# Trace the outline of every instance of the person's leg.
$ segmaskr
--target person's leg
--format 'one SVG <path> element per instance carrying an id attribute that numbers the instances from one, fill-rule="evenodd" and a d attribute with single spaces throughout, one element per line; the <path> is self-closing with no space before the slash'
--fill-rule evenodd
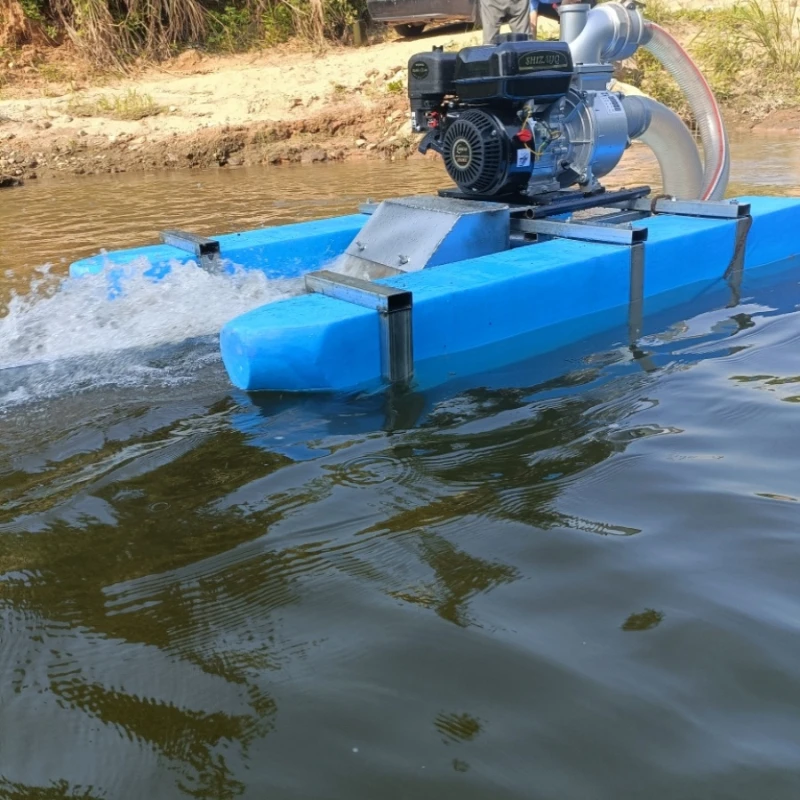
<path id="1" fill-rule="evenodd" d="M 504 9 L 501 0 L 479 0 L 480 6 L 481 21 L 483 33 L 483 43 L 486 44 L 490 43 L 494 36 L 499 33 L 504 14 Z"/>
<path id="2" fill-rule="evenodd" d="M 539 3 L 538 0 L 530 0 L 530 20 L 531 36 L 535 39 L 537 35 L 538 19 L 538 7 Z"/>
<path id="3" fill-rule="evenodd" d="M 507 9 L 507 13 L 511 30 L 514 33 L 530 34 L 531 30 L 530 17 L 530 0 L 508 0 Z"/>

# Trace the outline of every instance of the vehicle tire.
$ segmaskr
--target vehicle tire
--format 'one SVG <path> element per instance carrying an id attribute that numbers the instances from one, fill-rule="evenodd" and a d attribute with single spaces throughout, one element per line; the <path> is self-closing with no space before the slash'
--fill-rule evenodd
<path id="1" fill-rule="evenodd" d="M 420 35 L 426 27 L 425 24 L 415 24 L 408 23 L 394 26 L 394 30 L 401 36 L 408 38 L 412 38 Z"/>

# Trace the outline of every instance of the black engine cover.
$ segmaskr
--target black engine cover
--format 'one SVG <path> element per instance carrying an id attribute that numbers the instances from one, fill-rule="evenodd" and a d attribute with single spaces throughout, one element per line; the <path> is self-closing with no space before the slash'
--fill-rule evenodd
<path id="1" fill-rule="evenodd" d="M 529 41 L 506 41 L 496 44 L 464 48 L 457 54 L 453 82 L 458 99 L 465 104 L 485 101 L 516 102 L 534 98 L 540 102 L 551 102 L 564 96 L 569 89 L 574 69 L 569 45 L 564 42 Z"/>
<path id="2" fill-rule="evenodd" d="M 469 109 L 449 123 L 440 143 L 440 150 L 447 172 L 462 191 L 481 195 L 498 194 L 517 191 L 528 182 L 533 166 L 533 155 L 512 137 L 511 129 L 515 122 L 517 131 L 520 126 L 516 118 L 504 120 L 495 114 L 479 109 Z"/>

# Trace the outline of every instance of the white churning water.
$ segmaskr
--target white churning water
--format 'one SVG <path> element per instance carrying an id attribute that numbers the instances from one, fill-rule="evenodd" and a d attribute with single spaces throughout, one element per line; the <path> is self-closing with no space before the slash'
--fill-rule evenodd
<path id="1" fill-rule="evenodd" d="M 151 264 L 143 258 L 128 267 L 120 296 L 110 298 L 108 272 L 73 279 L 53 274 L 50 265 L 38 268 L 27 292 L 12 295 L 5 315 L 0 318 L 0 407 L 91 385 L 115 383 L 133 384 L 155 377 L 178 379 L 176 363 L 164 364 L 162 354 L 157 367 L 152 364 L 156 349 L 213 335 L 215 348 L 199 348 L 194 361 L 206 363 L 211 357 L 218 358 L 216 338 L 222 326 L 232 318 L 258 306 L 296 294 L 302 285 L 299 280 L 269 280 L 262 272 L 238 269 L 229 274 L 213 274 L 193 264 L 175 264 L 167 276 L 157 281 L 145 275 Z M 184 359 L 179 372 L 188 366 Z"/>

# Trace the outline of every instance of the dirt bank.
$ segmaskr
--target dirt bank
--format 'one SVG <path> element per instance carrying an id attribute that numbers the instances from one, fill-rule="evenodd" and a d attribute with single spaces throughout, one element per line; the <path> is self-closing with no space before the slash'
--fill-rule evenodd
<path id="1" fill-rule="evenodd" d="M 65 172 L 82 174 L 150 169 L 312 162 L 351 157 L 405 157 L 415 150 L 408 123 L 405 72 L 410 55 L 436 45 L 458 47 L 477 42 L 479 33 L 451 31 L 414 41 L 397 40 L 362 48 L 334 48 L 318 54 L 285 49 L 266 54 L 237 57 L 207 57 L 193 51 L 132 78 L 113 80 L 100 87 L 76 88 L 75 81 L 45 81 L 31 68 L 29 79 L 16 81 L 0 103 L 0 174 L 27 178 Z"/>
<path id="2" fill-rule="evenodd" d="M 268 53 L 235 57 L 209 57 L 190 50 L 173 60 L 125 79 L 89 79 L 75 72 L 75 64 L 36 64 L 36 53 L 19 52 L 16 62 L 4 64 L 6 78 L 0 108 L 0 176 L 6 184 L 63 173 L 86 174 L 143 170 L 217 167 L 294 162 L 308 163 L 349 158 L 416 158 L 416 138 L 410 134 L 406 94 L 406 66 L 410 55 L 438 44 L 453 50 L 479 41 L 480 33 L 451 28 L 414 40 L 395 39 L 363 48 L 334 48 L 314 53 L 282 48 Z M 782 132 L 800 127 L 800 114 L 787 109 L 771 126 Z M 754 125 L 753 119 L 732 119 L 732 123 Z M 557 29 L 545 20 L 543 36 Z M 769 126 L 762 122 L 759 132 L 767 132 Z"/>
<path id="3" fill-rule="evenodd" d="M 394 96 L 375 108 L 367 109 L 334 103 L 323 111 L 295 120 L 199 125 L 194 129 L 166 132 L 153 125 L 116 125 L 112 134 L 92 130 L 91 119 L 73 130 L 74 120 L 55 121 L 50 127 L 9 124 L 0 136 L 4 137 L 0 149 L 0 175 L 28 179 L 62 173 L 91 174 L 140 170 L 219 167 L 261 164 L 310 163 L 356 157 L 405 158 L 414 151 L 414 141 L 408 133 L 408 121 L 403 100 Z"/>

